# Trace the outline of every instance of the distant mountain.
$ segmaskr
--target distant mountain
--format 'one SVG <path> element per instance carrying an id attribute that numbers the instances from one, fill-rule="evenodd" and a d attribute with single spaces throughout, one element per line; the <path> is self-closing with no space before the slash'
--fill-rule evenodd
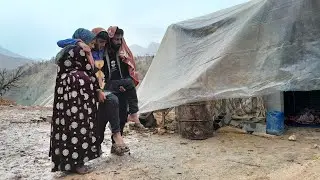
<path id="1" fill-rule="evenodd" d="M 0 48 L 0 69 L 6 68 L 7 69 L 13 69 L 17 68 L 17 67 L 27 63 L 33 62 L 33 61 L 29 59 L 17 54 L 10 51 L 1 47 Z"/>
<path id="2" fill-rule="evenodd" d="M 33 62 L 32 60 L 23 58 L 19 58 L 7 56 L 0 54 L 0 69 L 6 68 L 7 69 L 14 69 L 22 65 Z"/>
<path id="3" fill-rule="evenodd" d="M 142 47 L 138 45 L 134 44 L 135 45 L 132 45 L 129 47 L 132 52 L 134 56 L 143 55 L 147 54 L 146 53 L 146 48 Z"/>
<path id="4" fill-rule="evenodd" d="M 0 46 L 0 54 L 7 56 L 18 58 L 26 58 L 20 55 L 10 51 Z"/>
<path id="5" fill-rule="evenodd" d="M 152 44 L 151 42 L 147 48 L 146 48 L 135 44 L 130 46 L 131 47 L 129 47 L 132 52 L 134 56 L 138 56 L 151 55 L 155 55 L 158 50 L 158 49 L 160 45 L 159 43 L 152 42 Z"/>
<path id="6" fill-rule="evenodd" d="M 149 44 L 148 48 L 148 52 L 149 52 L 154 55 L 156 54 L 159 48 L 160 44 L 158 43 L 153 42 Z"/>

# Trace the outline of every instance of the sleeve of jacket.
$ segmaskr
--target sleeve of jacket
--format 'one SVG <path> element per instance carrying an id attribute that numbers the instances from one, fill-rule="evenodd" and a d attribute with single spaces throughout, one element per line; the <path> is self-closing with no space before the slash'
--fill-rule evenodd
<path id="1" fill-rule="evenodd" d="M 61 48 L 63 48 L 69 45 L 75 45 L 81 40 L 75 39 L 64 39 L 66 40 L 61 40 L 57 42 L 57 45 Z"/>

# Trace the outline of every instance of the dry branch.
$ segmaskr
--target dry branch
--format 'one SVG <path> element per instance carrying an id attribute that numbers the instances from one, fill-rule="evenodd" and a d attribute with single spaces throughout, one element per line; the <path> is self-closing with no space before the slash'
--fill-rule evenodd
<path id="1" fill-rule="evenodd" d="M 4 69 L 0 70 L 0 98 L 5 93 L 12 88 L 17 87 L 18 87 L 18 82 L 22 77 L 24 75 L 23 66 L 20 66 L 15 70 L 11 72 L 10 72 L 6 69 Z"/>

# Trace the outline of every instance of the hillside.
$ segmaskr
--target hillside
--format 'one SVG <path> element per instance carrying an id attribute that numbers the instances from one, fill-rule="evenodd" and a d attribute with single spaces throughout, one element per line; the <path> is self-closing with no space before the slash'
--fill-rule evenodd
<path id="1" fill-rule="evenodd" d="M 136 57 L 136 65 L 139 76 L 140 83 L 141 83 L 147 72 L 152 62 L 153 58 L 153 56 L 138 56 L 140 57 Z"/>
<path id="2" fill-rule="evenodd" d="M 41 62 L 32 64 L 26 67 L 26 72 L 25 76 L 21 79 L 17 88 L 12 89 L 5 94 L 4 97 L 15 101 L 19 104 L 26 105 L 42 105 L 44 106 L 48 104 L 51 105 L 53 104 L 53 95 L 55 83 L 56 71 L 56 65 L 49 61 L 45 62 Z"/>

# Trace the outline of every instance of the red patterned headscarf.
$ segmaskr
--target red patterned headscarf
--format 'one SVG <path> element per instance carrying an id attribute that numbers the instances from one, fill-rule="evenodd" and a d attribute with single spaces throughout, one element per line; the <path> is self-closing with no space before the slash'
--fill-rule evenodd
<path id="1" fill-rule="evenodd" d="M 122 42 L 121 46 L 119 50 L 119 54 L 122 61 L 126 63 L 128 66 L 129 73 L 134 82 L 136 86 L 139 84 L 138 74 L 136 71 L 136 65 L 134 59 L 134 57 L 131 51 L 127 45 L 125 40 L 122 37 Z M 113 38 L 118 28 L 117 26 L 110 26 L 107 31 L 110 39 Z"/>

